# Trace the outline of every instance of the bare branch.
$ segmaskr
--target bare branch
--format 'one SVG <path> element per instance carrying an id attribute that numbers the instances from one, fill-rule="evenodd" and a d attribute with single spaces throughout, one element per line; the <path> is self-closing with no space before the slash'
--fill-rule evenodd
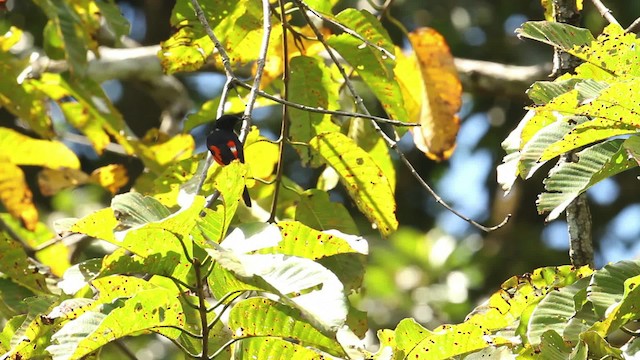
<path id="1" fill-rule="evenodd" d="M 605 6 L 600 0 L 591 0 L 594 5 L 601 15 L 610 23 L 619 25 L 619 22 L 615 18 L 612 13 L 612 11 Z"/>

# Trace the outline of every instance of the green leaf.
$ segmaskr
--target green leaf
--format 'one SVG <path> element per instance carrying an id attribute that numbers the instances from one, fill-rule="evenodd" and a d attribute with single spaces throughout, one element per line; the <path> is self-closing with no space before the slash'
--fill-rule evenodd
<path id="1" fill-rule="evenodd" d="M 0 232 L 0 272 L 10 277 L 13 282 L 28 289 L 36 294 L 48 294 L 50 292 L 47 286 L 47 277 L 37 269 L 29 259 L 22 246 L 13 240 L 4 232 Z"/>
<path id="2" fill-rule="evenodd" d="M 143 225 L 147 223 L 161 220 L 167 217 L 171 214 L 167 208 L 154 198 L 134 192 L 128 192 L 128 193 L 117 195 L 111 200 L 111 207 L 118 222 L 122 225 L 128 227 L 133 227 Z"/>
<path id="3" fill-rule="evenodd" d="M 587 331 L 581 335 L 581 340 L 588 346 L 590 358 L 605 359 L 611 358 L 612 359 L 619 359 L 621 360 L 626 358 L 622 356 L 622 351 L 611 344 L 604 338 L 601 335 L 594 331 Z"/>
<path id="4" fill-rule="evenodd" d="M 516 30 L 516 34 L 520 37 L 536 40 L 561 49 L 568 52 L 576 46 L 582 46 L 590 44 L 594 40 L 593 36 L 589 30 L 562 23 L 546 21 L 537 21 L 524 23 L 522 27 Z"/>
<path id="5" fill-rule="evenodd" d="M 282 359 L 319 360 L 327 358 L 317 352 L 286 340 L 277 338 L 259 338 L 251 338 L 243 339 L 239 345 L 239 351 L 241 358 L 252 359 Z"/>
<path id="6" fill-rule="evenodd" d="M 52 355 L 54 359 L 78 359 L 96 350 L 111 341 L 146 330 L 161 331 L 164 336 L 174 339 L 180 335 L 180 330 L 167 328 L 167 326 L 183 327 L 184 323 L 184 317 L 181 304 L 176 293 L 163 288 L 154 288 L 140 291 L 128 299 L 119 298 L 110 303 L 103 304 L 100 309 L 82 314 L 78 318 L 67 323 L 57 332 L 52 337 L 52 345 L 46 348 Z"/>
<path id="7" fill-rule="evenodd" d="M 53 326 L 52 322 L 48 321 L 44 315 L 49 312 L 56 304 L 58 300 L 56 296 L 47 295 L 24 299 L 29 309 L 24 321 L 15 332 L 10 342 L 11 348 L 10 353 L 2 355 L 4 356 L 19 359 L 28 359 L 40 356 L 45 354 L 45 348 L 49 343 Z"/>
<path id="8" fill-rule="evenodd" d="M 579 161 L 573 162 L 559 162 L 544 182 L 546 191 L 538 196 L 537 207 L 539 213 L 550 212 L 546 221 L 553 220 L 580 194 L 601 180 L 637 166 L 635 160 L 628 160 L 626 150 L 623 146 L 624 140 L 614 140 L 594 145 L 575 154 Z"/>
<path id="9" fill-rule="evenodd" d="M 298 56 L 291 59 L 290 65 L 289 94 L 290 101 L 314 108 L 320 108 L 328 110 L 335 110 L 338 105 L 339 83 L 333 80 L 330 71 L 321 59 L 305 56 Z M 328 132 L 336 132 L 340 130 L 339 126 L 332 122 L 331 115 L 311 112 L 292 108 L 289 110 L 291 122 L 289 130 L 292 141 L 307 143 L 316 135 Z M 307 146 L 294 146 L 305 164 L 309 162 L 317 166 L 317 160 L 312 162 L 313 154 Z"/>
<path id="10" fill-rule="evenodd" d="M 550 292 L 535 308 L 529 320 L 527 328 L 527 337 L 530 344 L 537 345 L 544 341 L 544 336 L 549 331 L 553 331 L 557 334 L 561 334 L 563 340 L 575 342 L 579 340 L 577 333 L 575 338 L 565 336 L 565 330 L 568 326 L 570 321 L 576 316 L 577 312 L 575 297 L 578 292 L 586 289 L 587 285 L 589 284 L 590 278 L 582 278 L 573 284 L 555 291 Z M 588 328 L 585 324 L 584 331 Z"/>
<path id="11" fill-rule="evenodd" d="M 229 326 L 235 338 L 260 337 L 270 337 L 294 339 L 296 344 L 321 350 L 335 356 L 344 356 L 344 352 L 335 339 L 324 334 L 315 328 L 305 320 L 300 311 L 269 299 L 256 297 L 244 300 L 234 306 L 229 314 Z"/>
<path id="12" fill-rule="evenodd" d="M 216 250 L 206 249 L 221 268 L 233 273 L 236 278 L 249 286 L 239 289 L 248 290 L 256 287 L 272 293 L 278 295 L 283 303 L 301 310 L 305 317 L 309 321 L 316 327 L 325 331 L 334 332 L 345 323 L 348 311 L 343 285 L 335 275 L 319 264 L 308 259 L 280 254 L 246 254 L 241 252 L 256 246 L 255 241 L 239 238 L 233 240 L 227 239 L 221 244 L 226 248 L 220 248 Z M 211 277 L 216 287 L 221 286 L 220 282 L 215 282 L 216 276 Z M 229 288 L 226 292 L 238 290 Z"/>
<path id="13" fill-rule="evenodd" d="M 347 9 L 337 15 L 337 20 L 360 35 L 370 43 L 380 47 L 376 49 L 352 35 L 346 33 L 329 37 L 326 42 L 338 51 L 343 58 L 355 69 L 381 103 L 383 108 L 391 118 L 401 120 L 408 120 L 408 115 L 403 105 L 403 99 L 400 87 L 395 78 L 393 69 L 395 64 L 393 57 L 394 48 L 387 32 L 373 15 L 365 10 Z M 386 53 L 379 50 L 384 49 Z"/>
<path id="14" fill-rule="evenodd" d="M 200 4 L 211 28 L 222 44 L 231 59 L 232 64 L 246 63 L 256 59 L 258 55 L 257 49 L 262 37 L 262 13 L 260 4 L 253 1 L 243 0 L 211 0 Z M 167 41 L 161 43 L 161 49 L 158 54 L 165 72 L 170 73 L 182 71 L 194 71 L 203 66 L 213 52 L 214 46 L 196 16 L 195 11 L 189 1 L 177 1 L 171 16 L 171 26 L 178 29 Z"/>
<path id="15" fill-rule="evenodd" d="M 603 268 L 594 272 L 591 283 L 588 288 L 588 300 L 593 303 L 595 312 L 602 318 L 604 318 L 607 310 L 610 306 L 621 301 L 625 290 L 625 281 L 630 278 L 640 275 L 640 262 L 635 260 L 625 260 L 605 265 Z"/>
<path id="16" fill-rule="evenodd" d="M 120 44 L 123 36 L 129 35 L 130 28 L 130 24 L 122 14 L 118 6 L 112 1 L 95 1 L 95 5 L 100 9 L 100 13 L 108 26 L 113 33 L 117 44 Z"/>
<path id="17" fill-rule="evenodd" d="M 302 257 L 315 260 L 336 274 L 347 290 L 357 290 L 361 286 L 365 270 L 366 258 L 368 251 L 368 243 L 362 238 L 333 231 L 321 232 L 308 227 L 298 222 L 283 221 L 278 223 L 278 227 L 281 229 L 282 239 L 277 246 L 259 250 L 260 253 L 282 254 Z"/>
<path id="18" fill-rule="evenodd" d="M 563 339 L 555 330 L 549 330 L 544 332 L 541 336 L 541 342 L 539 348 L 539 355 L 541 359 L 556 360 L 564 360 L 569 358 L 573 348 L 563 341 Z"/>
<path id="19" fill-rule="evenodd" d="M 638 285 L 640 282 L 640 275 L 625 279 L 624 286 L 624 293 L 621 301 L 614 306 L 616 307 L 608 308 L 607 310 L 605 319 L 600 322 L 595 324 L 592 328 L 594 330 L 601 336 L 605 337 L 609 335 L 614 331 L 620 329 L 620 327 L 636 319 L 640 316 L 640 311 L 637 306 L 640 301 L 640 290 L 638 290 Z"/>
<path id="20" fill-rule="evenodd" d="M 75 222 L 69 229 L 70 232 L 79 233 L 83 234 L 112 243 L 116 243 L 114 235 L 114 231 L 119 222 L 115 217 L 113 209 L 109 208 L 105 208 L 94 212 Z"/>
<path id="21" fill-rule="evenodd" d="M 638 116 L 637 105 L 640 98 L 636 90 L 640 83 L 640 79 L 613 83 L 607 88 L 601 91 L 598 97 L 574 109 L 569 109 L 561 107 L 556 108 L 549 103 L 548 110 L 561 112 L 568 111 L 592 118 L 592 120 L 584 122 L 574 127 L 559 141 L 548 147 L 542 155 L 540 160 L 547 160 L 559 155 L 588 144 L 616 136 L 637 132 L 640 127 Z"/>
<path id="22" fill-rule="evenodd" d="M 18 165 L 24 165 L 41 166 L 53 169 L 66 168 L 80 169 L 80 164 L 79 160 L 73 151 L 72 151 L 61 142 L 35 139 L 21 134 L 9 128 L 0 127 L 0 161 L 6 161 Z"/>
<path id="23" fill-rule="evenodd" d="M 323 159 L 326 164 L 333 167 L 340 176 L 340 180 L 349 194 L 355 201 L 360 210 L 378 229 L 382 235 L 386 236 L 396 230 L 398 225 L 395 215 L 396 206 L 393 193 L 386 175 L 382 171 L 369 154 L 344 135 L 340 133 L 328 133 L 318 135 L 310 141 L 310 145 Z"/>
<path id="24" fill-rule="evenodd" d="M 390 150 L 385 140 L 378 134 L 370 120 L 359 118 L 352 118 L 349 127 L 349 137 L 355 140 L 358 146 L 370 154 L 372 158 L 380 168 L 386 176 L 389 182 L 391 188 L 395 193 L 396 183 L 396 174 L 394 164 L 391 158 Z"/>
<path id="25" fill-rule="evenodd" d="M 98 83 L 85 77 L 80 81 L 65 74 L 44 73 L 40 78 L 27 80 L 25 86 L 29 86 L 45 94 L 58 103 L 68 122 L 87 136 L 98 154 L 102 153 L 113 137 L 124 148 L 127 153 L 132 153 L 133 149 L 129 143 L 126 136 L 132 134 L 119 111 L 111 102 Z"/>
<path id="26" fill-rule="evenodd" d="M 295 219 L 309 226 L 318 230 L 324 230 L 335 229 L 350 234 L 357 234 L 358 230 L 356 225 L 346 208 L 340 203 L 330 201 L 329 195 L 327 192 L 315 189 L 310 189 L 301 194 L 300 202 L 297 204 Z"/>
<path id="27" fill-rule="evenodd" d="M 35 0 L 36 4 L 41 7 L 45 14 L 48 16 L 53 27 L 60 36 L 63 42 L 65 58 L 69 63 L 71 73 L 82 78 L 86 72 L 87 63 L 88 39 L 90 32 L 87 32 L 88 28 L 84 26 L 83 21 L 70 3 L 60 0 Z"/>

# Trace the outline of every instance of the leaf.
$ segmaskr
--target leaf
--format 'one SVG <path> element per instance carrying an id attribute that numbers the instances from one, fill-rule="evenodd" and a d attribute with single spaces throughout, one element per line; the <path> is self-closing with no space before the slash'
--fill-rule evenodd
<path id="1" fill-rule="evenodd" d="M 62 142 L 36 139 L 21 134 L 11 129 L 0 127 L 0 161 L 4 161 L 12 163 L 16 165 L 26 165 L 41 166 L 53 169 L 66 168 L 79 169 L 80 163 L 76 155 L 67 147 Z"/>
<path id="2" fill-rule="evenodd" d="M 47 295 L 28 298 L 24 300 L 29 309 L 24 321 L 15 332 L 10 342 L 11 348 L 10 353 L 2 355 L 4 356 L 19 359 L 26 359 L 35 358 L 46 354 L 45 349 L 52 334 L 53 326 L 52 322 L 48 321 L 44 315 L 49 312 L 53 307 L 57 305 L 58 300 L 57 296 Z"/>
<path id="3" fill-rule="evenodd" d="M 308 348 L 315 348 L 335 356 L 344 356 L 344 352 L 335 339 L 324 334 L 309 324 L 304 318 L 302 313 L 298 310 L 265 298 L 257 297 L 241 301 L 232 308 L 229 314 L 229 326 L 235 338 L 268 337 L 294 339 L 295 343 Z"/>
<path id="4" fill-rule="evenodd" d="M 261 136 L 257 128 L 253 128 L 247 137 L 244 150 L 245 156 L 245 161 L 248 167 L 251 171 L 251 175 L 255 178 L 262 179 L 270 179 L 274 173 L 279 159 L 279 149 L 278 145 Z"/>
<path id="5" fill-rule="evenodd" d="M 36 294 L 48 294 L 50 292 L 47 286 L 47 281 L 45 276 L 37 270 L 28 258 L 21 245 L 9 238 L 4 232 L 0 232 L 0 271 L 4 274 L 10 277 L 12 281 L 30 290 Z"/>
<path id="6" fill-rule="evenodd" d="M 387 236 L 398 228 L 395 213 L 396 207 L 393 193 L 386 176 L 366 152 L 356 145 L 347 137 L 340 133 L 327 133 L 318 135 L 310 141 L 310 145 L 322 158 L 326 164 L 333 167 L 340 176 L 340 180 L 360 210 L 378 229 L 382 235 Z"/>
<path id="7" fill-rule="evenodd" d="M 408 117 L 407 113 L 403 106 L 403 100 L 400 88 L 394 78 L 394 61 L 393 56 L 394 48 L 387 32 L 373 15 L 365 10 L 347 9 L 335 16 L 337 20 L 367 40 L 371 44 L 375 44 L 376 48 L 347 33 L 332 36 L 326 39 L 327 43 L 337 51 L 358 73 L 378 99 L 390 118 L 402 120 Z"/>
<path id="8" fill-rule="evenodd" d="M 68 168 L 56 169 L 57 170 L 45 168 L 38 173 L 38 186 L 43 196 L 51 196 L 64 189 L 80 185 L 85 184 L 90 180 L 89 176 L 81 170 Z"/>
<path id="9" fill-rule="evenodd" d="M 357 145 L 371 155 L 372 159 L 380 168 L 386 176 L 389 182 L 391 188 L 395 193 L 396 181 L 396 174 L 394 164 L 391 158 L 390 150 L 385 140 L 377 132 L 371 121 L 367 119 L 357 118 L 352 118 L 349 124 L 349 131 L 348 136 L 356 141 Z"/>
<path id="10" fill-rule="evenodd" d="M 141 141 L 132 141 L 132 145 L 136 152 L 143 162 L 145 166 L 155 173 L 161 173 L 166 169 L 166 165 L 178 161 L 191 157 L 195 148 L 195 143 L 193 137 L 188 134 L 179 134 L 170 137 L 156 129 L 150 129 Z"/>
<path id="11" fill-rule="evenodd" d="M 322 354 L 302 346 L 283 339 L 275 338 L 261 338 L 246 338 L 241 341 L 239 351 L 241 358 L 252 359 L 281 359 L 320 360 L 326 358 Z"/>
<path id="12" fill-rule="evenodd" d="M 420 122 L 421 126 L 413 130 L 415 146 L 431 159 L 438 161 L 446 160 L 454 152 L 460 120 L 457 114 L 460 109 L 461 103 L 462 87 L 448 46 L 444 38 L 435 30 L 431 28 L 421 28 L 411 32 L 408 36 L 417 57 L 423 78 L 422 93 Z"/>
<path id="13" fill-rule="evenodd" d="M 320 108 L 328 110 L 335 110 L 338 104 L 339 84 L 332 79 L 330 71 L 320 59 L 304 56 L 299 56 L 291 59 L 290 67 L 289 92 L 289 101 L 315 108 Z M 339 131 L 339 126 L 332 122 L 331 115 L 311 112 L 291 108 L 289 111 L 291 120 L 289 130 L 292 141 L 306 143 L 315 136 L 322 133 Z M 317 161 L 312 161 L 313 152 L 306 146 L 294 146 L 305 164 L 310 162 L 318 166 Z"/>
<path id="14" fill-rule="evenodd" d="M 358 230 L 356 225 L 346 208 L 340 203 L 330 201 L 328 193 L 315 189 L 310 189 L 301 194 L 301 198 L 296 208 L 296 214 L 295 219 L 309 226 L 318 230 L 323 230 L 336 229 L 349 234 L 357 234 Z"/>
<path id="15" fill-rule="evenodd" d="M 122 165 L 118 164 L 111 164 L 106 166 L 101 167 L 93 171 L 91 175 L 91 180 L 97 183 L 108 190 L 113 194 L 117 193 L 119 189 L 125 186 L 129 181 L 126 168 Z"/>
<path id="16" fill-rule="evenodd" d="M 347 290 L 358 290 L 361 286 L 365 271 L 366 257 L 368 253 L 368 243 L 363 238 L 334 231 L 319 232 L 298 222 L 288 221 L 282 221 L 277 224 L 281 228 L 282 239 L 277 246 L 261 249 L 259 253 L 282 254 L 303 257 L 317 261 L 337 275 Z"/>
<path id="17" fill-rule="evenodd" d="M 248 63 L 258 57 L 257 45 L 261 42 L 262 18 L 262 13 L 260 5 L 252 1 L 242 0 L 213 0 L 200 4 L 212 30 L 217 36 L 231 59 L 232 64 Z M 161 49 L 158 54 L 165 72 L 169 74 L 181 71 L 194 71 L 203 66 L 213 52 L 214 46 L 196 16 L 191 4 L 186 1 L 178 1 L 172 12 L 171 21 L 171 26 L 178 29 L 168 40 L 161 43 Z"/>
<path id="18" fill-rule="evenodd" d="M 608 88 L 602 90 L 598 97 L 572 110 L 561 108 L 556 108 L 550 104 L 546 107 L 550 111 L 571 111 L 576 114 L 591 117 L 592 120 L 584 122 L 576 126 L 559 141 L 549 146 L 541 156 L 541 160 L 546 160 L 580 147 L 589 144 L 615 136 L 637 132 L 640 127 L 640 123 L 636 109 L 640 97 L 635 90 L 640 84 L 640 80 L 630 80 L 611 84 Z"/>
<path id="19" fill-rule="evenodd" d="M 25 85 L 45 94 L 59 105 L 67 121 L 87 136 L 98 154 L 101 154 L 110 142 L 110 137 L 114 138 L 124 149 L 129 154 L 133 153 L 133 149 L 126 136 L 133 134 L 124 121 L 121 114 L 111 102 L 98 83 L 86 77 L 81 81 L 66 74 L 56 74 L 45 72 L 40 78 L 26 80 Z"/>
<path id="20" fill-rule="evenodd" d="M 130 24 L 122 14 L 118 6 L 114 2 L 104 1 L 97 1 L 93 3 L 99 8 L 100 13 L 108 26 L 113 33 L 117 44 L 120 44 L 123 36 L 129 35 L 130 29 Z"/>
<path id="21" fill-rule="evenodd" d="M 50 243 L 56 236 L 43 222 L 38 222 L 33 230 L 26 229 L 19 221 L 7 214 L 0 214 L 0 219 L 29 249 L 40 249 L 35 252 L 35 257 L 43 265 L 47 266 L 53 275 L 61 276 L 70 265 L 70 249 L 62 242 Z M 44 248 L 43 244 L 48 244 Z"/>
<path id="22" fill-rule="evenodd" d="M 79 233 L 83 234 L 112 243 L 116 242 L 113 232 L 118 224 L 118 221 L 115 216 L 113 208 L 106 208 L 94 212 L 84 217 L 73 224 L 69 229 L 70 232 Z"/>
<path id="23" fill-rule="evenodd" d="M 579 341 L 578 334 L 573 334 L 577 337 L 568 337 L 564 330 L 568 327 L 570 320 L 574 319 L 578 311 L 575 299 L 576 294 L 580 291 L 586 290 L 587 285 L 589 284 L 590 278 L 582 278 L 573 284 L 547 294 L 534 309 L 529 319 L 527 326 L 527 335 L 529 343 L 533 345 L 537 345 L 544 341 L 543 337 L 548 331 L 552 330 L 561 335 L 562 340 L 575 342 Z M 587 326 L 583 329 L 586 330 Z"/>
<path id="24" fill-rule="evenodd" d="M 602 269 L 594 272 L 592 279 L 587 292 L 588 300 L 593 303 L 594 310 L 598 316 L 602 318 L 606 316 L 606 311 L 613 305 L 620 302 L 623 298 L 625 289 L 625 281 L 630 278 L 640 275 L 640 262 L 633 260 L 625 260 L 605 265 Z"/>
<path id="25" fill-rule="evenodd" d="M 546 191 L 538 196 L 537 207 L 539 213 L 550 212 L 546 220 L 549 221 L 555 219 L 576 197 L 601 180 L 637 166 L 636 161 L 627 159 L 626 150 L 623 145 L 624 140 L 613 140 L 595 145 L 576 153 L 578 161 L 574 162 L 559 162 L 544 182 Z"/>
<path id="26" fill-rule="evenodd" d="M 180 327 L 184 326 L 184 319 L 181 305 L 175 292 L 162 288 L 154 288 L 141 291 L 129 298 L 121 298 L 109 303 L 105 303 L 97 312 L 92 311 L 82 314 L 78 318 L 67 323 L 57 332 L 52 337 L 52 344 L 46 348 L 55 359 L 78 359 L 98 349 L 107 343 L 128 335 L 132 335 L 144 330 L 157 330 L 163 328 L 162 333 L 175 340 L 180 334 L 180 330 L 165 328 L 170 325 Z"/>
<path id="27" fill-rule="evenodd" d="M 152 222 L 161 221 L 172 214 L 167 208 L 154 198 L 134 192 L 127 193 L 118 195 L 113 198 L 111 202 L 111 208 L 120 225 L 127 227 L 131 227 L 142 226 Z"/>
<path id="28" fill-rule="evenodd" d="M 568 52 L 576 46 L 582 46 L 587 45 L 595 40 L 589 30 L 562 23 L 547 21 L 540 21 L 532 22 L 530 21 L 523 24 L 522 27 L 516 30 L 516 34 L 520 37 L 536 40 L 561 49 Z"/>
<path id="29" fill-rule="evenodd" d="M 51 126 L 52 124 L 49 116 L 45 97 L 41 94 L 31 91 L 22 85 L 22 79 L 21 75 L 27 65 L 28 59 L 19 60 L 10 51 L 13 46 L 22 38 L 23 32 L 17 27 L 11 26 L 8 31 L 0 36 L 0 72 L 4 75 L 0 79 L 0 105 L 15 116 L 28 123 L 31 128 L 39 135 L 46 138 L 54 136 Z"/>
<path id="30" fill-rule="evenodd" d="M 38 222 L 38 213 L 32 200 L 33 195 L 31 191 L 27 186 L 23 172 L 19 167 L 11 163 L 0 161 L 0 200 L 9 213 L 15 218 L 20 220 L 25 228 L 30 230 L 34 230 Z"/>
<path id="31" fill-rule="evenodd" d="M 319 264 L 307 259 L 279 254 L 244 254 L 237 251 L 229 251 L 222 248 L 216 250 L 206 249 L 221 268 L 234 274 L 236 278 L 249 286 L 236 284 L 239 288 L 228 288 L 224 293 L 236 290 L 251 290 L 257 288 L 278 295 L 280 301 L 301 311 L 304 317 L 320 330 L 334 332 L 345 323 L 348 312 L 343 285 L 335 275 Z M 230 243 L 228 238 L 222 244 L 228 247 L 239 241 L 247 241 L 241 239 Z M 216 275 L 212 273 L 214 283 L 221 287 L 221 282 L 215 280 Z"/>
<path id="32" fill-rule="evenodd" d="M 86 74 L 88 42 L 91 33 L 90 29 L 82 20 L 78 13 L 74 10 L 73 5 L 63 1 L 57 0 L 36 0 L 35 3 L 42 8 L 45 14 L 49 17 L 51 26 L 60 37 L 63 43 L 65 58 L 69 63 L 71 73 L 82 78 Z"/>

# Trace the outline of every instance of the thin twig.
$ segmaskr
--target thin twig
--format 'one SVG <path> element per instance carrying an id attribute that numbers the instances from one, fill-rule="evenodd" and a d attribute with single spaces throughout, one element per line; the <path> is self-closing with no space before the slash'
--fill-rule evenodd
<path id="1" fill-rule="evenodd" d="M 251 122 L 251 116 L 255 102 L 257 98 L 265 65 L 269 44 L 271 29 L 271 14 L 269 0 L 262 0 L 263 20 L 263 34 L 261 46 L 257 62 L 257 66 L 253 84 L 243 116 L 243 122 L 239 137 L 240 142 L 244 143 L 250 130 Z"/>
<path id="2" fill-rule="evenodd" d="M 615 18 L 612 13 L 612 11 L 605 6 L 600 0 L 591 0 L 591 1 L 602 16 L 610 23 L 619 25 L 619 22 Z"/>
<path id="3" fill-rule="evenodd" d="M 349 117 L 358 117 L 373 120 L 377 122 L 397 126 L 413 127 L 422 126 L 418 123 L 404 122 L 402 121 L 385 118 L 369 114 L 350 112 L 338 110 L 330 110 L 313 107 L 285 100 L 261 90 L 259 90 L 258 94 L 263 97 L 278 103 L 297 109 L 310 112 Z M 248 89 L 250 89 L 251 85 L 245 83 L 237 80 L 236 84 L 241 87 Z"/>
<path id="4" fill-rule="evenodd" d="M 397 153 L 401 160 L 423 187 L 432 195 L 436 202 L 452 213 L 470 224 L 483 231 L 488 232 L 495 230 L 503 226 L 509 219 L 510 215 L 505 218 L 500 224 L 494 226 L 488 227 L 480 224 L 466 216 L 455 210 L 449 205 L 428 185 L 424 179 L 422 179 L 413 166 L 397 146 L 397 142 L 389 137 L 380 127 L 375 121 L 371 121 L 377 133 L 382 137 L 389 147 Z M 326 42 L 322 34 L 315 25 L 310 20 L 308 16 L 305 12 L 300 12 L 306 20 L 318 39 L 323 45 L 329 56 L 335 64 L 342 76 L 349 91 L 354 98 L 357 105 L 360 111 L 366 114 L 370 114 L 368 110 L 364 104 L 362 99 L 357 93 L 354 86 L 333 51 Z M 302 0 L 293 0 L 300 4 Z"/>
<path id="5" fill-rule="evenodd" d="M 373 43 L 369 41 L 356 32 L 337 21 L 331 18 L 325 16 L 311 8 L 307 4 L 300 0 L 299 3 L 303 9 L 311 13 L 318 18 L 322 20 L 332 24 L 340 29 L 344 32 L 363 42 L 368 46 L 373 48 L 381 52 L 386 56 L 390 58 L 395 60 L 395 55 L 384 48 Z"/>
<path id="6" fill-rule="evenodd" d="M 268 221 L 270 223 L 274 223 L 276 218 L 276 212 L 281 180 L 282 178 L 284 151 L 285 140 L 288 139 L 288 129 L 289 115 L 288 111 L 289 107 L 287 105 L 283 105 L 282 110 L 282 116 L 281 129 L 279 143 L 279 158 L 277 163 L 275 183 L 274 193 L 270 211 L 270 215 Z M 284 64 L 283 73 L 282 77 L 284 89 L 283 92 L 283 100 L 289 100 L 289 68 L 287 32 L 287 19 L 284 13 L 284 4 L 283 0 L 279 0 L 281 23 L 282 21 L 283 36 L 283 54 Z"/>
<path id="7" fill-rule="evenodd" d="M 126 346 L 122 340 L 123 339 L 118 339 L 113 342 L 116 347 L 125 355 L 125 357 L 131 360 L 136 360 L 138 359 L 134 353 Z"/>
<path id="8" fill-rule="evenodd" d="M 208 316 L 206 303 L 205 300 L 205 289 L 204 289 L 206 281 L 201 276 L 201 264 L 197 258 L 195 258 L 193 263 L 196 279 L 196 294 L 198 298 L 199 303 L 199 307 L 198 311 L 200 316 L 201 324 L 202 345 L 202 349 L 201 360 L 208 360 L 208 342 L 210 329 L 208 326 L 208 321 L 207 316 Z"/>
<path id="9" fill-rule="evenodd" d="M 639 31 L 640 29 L 640 17 L 635 20 L 634 20 L 632 24 L 628 26 L 625 30 L 625 32 L 630 33 L 635 33 Z"/>

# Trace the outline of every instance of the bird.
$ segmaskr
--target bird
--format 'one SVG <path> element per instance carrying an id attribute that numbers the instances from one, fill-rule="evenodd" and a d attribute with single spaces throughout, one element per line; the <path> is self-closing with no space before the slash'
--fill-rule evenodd
<path id="1" fill-rule="evenodd" d="M 234 131 L 234 126 L 242 119 L 235 115 L 223 115 L 214 122 L 214 127 L 211 133 L 207 136 L 206 143 L 208 149 L 217 163 L 222 166 L 228 165 L 232 160 L 237 159 L 244 164 L 244 156 L 243 145 Z M 251 208 L 251 199 L 246 185 L 243 192 L 243 199 L 246 206 Z"/>

